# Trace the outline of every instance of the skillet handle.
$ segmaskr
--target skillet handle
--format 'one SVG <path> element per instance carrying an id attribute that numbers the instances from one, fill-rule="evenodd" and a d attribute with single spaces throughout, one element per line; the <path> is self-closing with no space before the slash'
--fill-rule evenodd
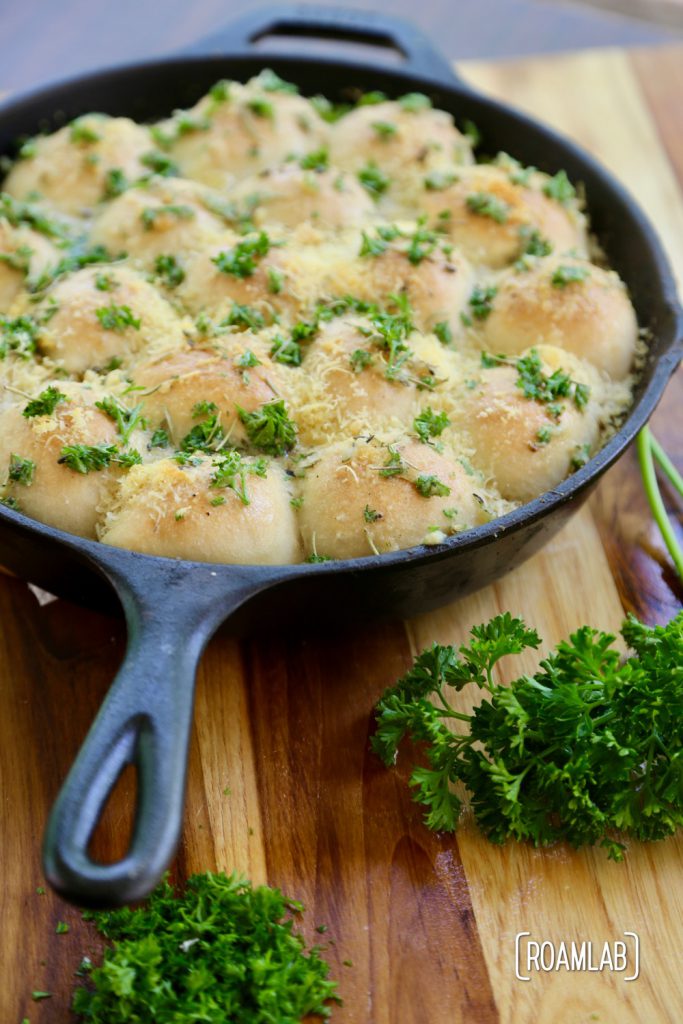
<path id="1" fill-rule="evenodd" d="M 223 619 L 262 586 L 243 576 L 227 594 L 225 577 L 209 570 L 164 560 L 149 560 L 135 581 L 106 572 L 122 600 L 128 628 L 128 649 L 123 663 L 55 803 L 48 822 L 43 849 L 43 865 L 48 882 L 65 898 L 84 907 L 111 907 L 142 899 L 154 889 L 175 852 L 182 823 L 188 744 L 191 730 L 195 673 L 204 646 Z M 132 762 L 137 769 L 137 803 L 131 844 L 124 858 L 112 865 L 94 862 L 88 852 L 88 845 L 104 807 L 123 769 Z M 116 552 L 103 557 L 102 561 L 116 562 Z"/>
<path id="2" fill-rule="evenodd" d="M 406 71 L 432 80 L 441 85 L 451 85 L 461 81 L 446 58 L 435 48 L 430 39 L 415 26 L 397 17 L 377 11 L 330 7 L 304 3 L 260 8 L 237 18 L 226 27 L 192 46 L 190 52 L 209 53 L 228 53 L 232 56 L 247 55 L 253 56 L 255 44 L 267 36 L 308 36 L 319 39 L 371 44 L 400 54 L 405 61 L 399 66 Z M 301 47 L 294 46 L 283 55 L 302 58 Z M 349 62 L 360 63 L 368 58 L 356 58 L 351 52 L 348 56 Z"/>

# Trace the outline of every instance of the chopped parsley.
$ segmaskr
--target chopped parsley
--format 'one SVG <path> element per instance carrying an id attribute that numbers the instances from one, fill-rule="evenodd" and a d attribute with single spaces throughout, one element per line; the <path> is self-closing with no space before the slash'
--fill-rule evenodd
<path id="1" fill-rule="evenodd" d="M 274 109 L 272 103 L 262 98 L 255 98 L 247 100 L 246 105 L 247 109 L 251 111 L 255 116 L 272 120 L 274 117 Z"/>
<path id="2" fill-rule="evenodd" d="M 235 366 L 239 368 L 246 369 L 255 367 L 262 364 L 256 356 L 251 350 L 248 349 L 235 359 Z"/>
<path id="3" fill-rule="evenodd" d="M 476 285 L 469 298 L 469 304 L 470 314 L 465 314 L 462 319 L 468 327 L 471 323 L 471 318 L 478 320 L 484 320 L 492 313 L 493 303 L 498 291 L 497 287 L 493 285 L 488 286 Z"/>
<path id="4" fill-rule="evenodd" d="M 205 418 L 193 426 L 189 432 L 182 439 L 180 445 L 181 452 L 190 454 L 199 451 L 207 452 L 215 450 L 225 436 L 220 421 L 220 415 L 214 402 L 201 402 L 195 404 L 192 411 L 193 417 L 204 416 Z"/>
<path id="5" fill-rule="evenodd" d="M 563 204 L 568 202 L 575 197 L 576 191 L 564 170 L 560 170 L 544 184 L 543 191 L 545 195 Z"/>
<path id="6" fill-rule="evenodd" d="M 387 458 L 384 464 L 379 470 L 379 475 L 385 478 L 401 475 L 406 469 L 406 465 L 399 450 L 390 444 L 387 448 Z"/>
<path id="7" fill-rule="evenodd" d="M 29 418 L 40 416 L 52 415 L 57 405 L 61 402 L 68 401 L 67 396 L 61 392 L 56 386 L 50 385 L 40 393 L 38 397 L 29 401 L 25 407 L 22 413 L 24 417 Z"/>
<path id="8" fill-rule="evenodd" d="M 330 1017 L 329 1001 L 338 1001 L 336 982 L 329 980 L 329 969 L 317 945 L 309 950 L 294 927 L 293 916 L 302 914 L 303 905 L 266 886 L 255 887 L 237 875 L 207 873 L 190 877 L 183 892 L 176 891 L 168 882 L 161 883 L 144 906 L 113 911 L 89 911 L 84 914 L 109 941 L 100 966 L 87 965 L 87 983 L 75 991 L 73 1005 L 77 1018 L 97 1024 L 129 1024 L 134 1020 L 150 1022 L 220 1022 L 236 1020 L 252 1024 L 294 1023 L 313 1016 L 326 1019 Z"/>
<path id="9" fill-rule="evenodd" d="M 321 147 L 301 157 L 299 161 L 299 166 L 304 170 L 314 171 L 320 173 L 328 169 L 329 165 L 329 150 L 325 147 Z"/>
<path id="10" fill-rule="evenodd" d="M 377 90 L 372 90 L 362 94 L 358 100 L 357 105 L 359 107 L 377 105 L 386 101 L 387 97 L 384 92 Z"/>
<path id="11" fill-rule="evenodd" d="M 392 180 L 371 160 L 358 172 L 357 177 L 359 182 L 372 197 L 376 199 L 387 190 Z"/>
<path id="12" fill-rule="evenodd" d="M 570 467 L 572 471 L 576 471 L 584 466 L 589 461 L 591 453 L 591 448 L 590 444 L 586 443 L 587 444 L 577 445 L 570 461 Z"/>
<path id="13" fill-rule="evenodd" d="M 297 428 L 295 423 L 289 418 L 284 400 L 278 400 L 265 404 L 253 412 L 248 412 L 237 405 L 238 414 L 245 429 L 250 443 L 260 451 L 275 456 L 283 455 L 293 447 L 296 442 Z"/>
<path id="14" fill-rule="evenodd" d="M 413 426 L 416 436 L 424 443 L 428 443 L 430 439 L 441 435 L 444 429 L 450 425 L 450 420 L 445 412 L 436 413 L 428 406 L 424 411 L 414 418 L 413 422 Z"/>
<path id="15" fill-rule="evenodd" d="M 554 287 L 563 288 L 572 283 L 577 283 L 586 280 L 590 274 L 589 268 L 584 266 L 568 264 L 569 265 L 559 265 L 554 271 L 551 278 L 551 283 Z"/>
<path id="16" fill-rule="evenodd" d="M 142 155 L 140 162 L 155 174 L 165 177 L 178 176 L 179 170 L 177 165 L 167 154 L 157 150 L 152 150 Z"/>
<path id="17" fill-rule="evenodd" d="M 117 285 L 116 281 L 110 274 L 104 273 L 100 273 L 95 276 L 94 283 L 96 290 L 108 292 L 114 289 Z"/>
<path id="18" fill-rule="evenodd" d="M 231 249 L 220 252 L 212 261 L 220 271 L 242 279 L 253 275 L 259 262 L 270 250 L 271 245 L 269 237 L 266 232 L 262 231 L 257 234 L 246 238 Z"/>
<path id="19" fill-rule="evenodd" d="M 519 375 L 515 385 L 521 389 L 527 398 L 547 405 L 549 414 L 556 420 L 561 413 L 561 405 L 558 405 L 558 398 L 571 397 L 578 409 L 584 409 L 590 396 L 590 390 L 587 385 L 573 382 L 568 374 L 561 369 L 557 369 L 549 377 L 543 372 L 541 357 L 534 348 L 528 355 L 518 358 L 515 363 Z"/>
<path id="20" fill-rule="evenodd" d="M 433 106 L 429 97 L 424 94 L 416 92 L 412 92 L 404 95 L 398 101 L 401 108 L 406 112 L 415 113 L 429 109 Z"/>
<path id="21" fill-rule="evenodd" d="M 350 364 L 355 373 L 359 373 L 371 365 L 374 361 L 372 354 L 368 350 L 359 348 L 353 351 L 350 356 Z"/>
<path id="22" fill-rule="evenodd" d="M 121 168 L 110 168 L 105 175 L 104 192 L 104 197 L 108 199 L 117 197 L 121 195 L 130 187 L 130 183 L 124 172 Z"/>
<path id="23" fill-rule="evenodd" d="M 457 175 L 451 172 L 435 171 L 424 177 L 424 185 L 426 190 L 431 191 L 443 191 L 458 180 Z"/>
<path id="24" fill-rule="evenodd" d="M 126 406 L 117 398 L 113 396 L 107 396 L 102 400 L 95 402 L 95 406 L 108 416 L 115 424 L 124 445 L 128 443 L 133 430 L 137 427 L 145 429 L 146 423 L 141 414 L 143 406 L 142 402 L 131 409 Z"/>
<path id="25" fill-rule="evenodd" d="M 447 321 L 440 321 L 433 325 L 433 332 L 437 338 L 442 344 L 447 345 L 452 342 L 453 338 L 451 327 Z"/>
<path id="26" fill-rule="evenodd" d="M 507 203 L 491 193 L 482 192 L 470 193 L 466 198 L 466 203 L 467 207 L 472 213 L 489 218 L 500 224 L 506 223 L 510 209 Z"/>
<path id="27" fill-rule="evenodd" d="M 361 247 L 359 251 L 359 256 L 379 256 L 388 250 L 389 243 L 403 236 L 401 230 L 396 225 L 379 225 L 376 229 L 376 234 L 373 238 L 367 231 L 361 231 Z"/>
<path id="28" fill-rule="evenodd" d="M 97 309 L 95 313 L 101 325 L 105 330 L 109 330 L 121 333 L 130 327 L 139 331 L 141 324 L 141 319 L 134 316 L 132 311 L 128 305 L 117 305 L 112 303 L 108 306 Z"/>
<path id="29" fill-rule="evenodd" d="M 300 366 L 302 361 L 302 354 L 301 345 L 297 342 L 291 339 L 286 339 L 278 334 L 274 336 L 270 352 L 271 357 L 277 362 L 287 365 L 296 366 Z"/>
<path id="30" fill-rule="evenodd" d="M 129 467 L 141 463 L 141 457 L 138 451 L 132 449 L 126 452 L 121 452 L 117 445 L 100 443 L 93 445 L 81 444 L 67 445 L 62 448 L 60 457 L 57 461 L 75 472 L 86 474 L 92 471 L 101 471 L 113 464 Z"/>
<path id="31" fill-rule="evenodd" d="M 29 458 L 25 458 L 17 454 L 12 454 L 10 457 L 8 477 L 9 481 L 15 483 L 25 486 L 30 486 L 33 481 L 36 469 L 36 463 Z"/>
<path id="32" fill-rule="evenodd" d="M 196 211 L 190 206 L 186 204 L 161 204 L 155 207 L 145 207 L 139 216 L 146 230 L 150 230 L 154 228 L 159 218 L 166 217 L 174 217 L 180 220 L 188 220 L 196 217 Z"/>
<path id="33" fill-rule="evenodd" d="M 365 522 L 371 524 L 376 522 L 382 519 L 383 517 L 382 513 L 370 508 L 370 507 L 367 503 L 364 509 L 363 516 Z"/>
<path id="34" fill-rule="evenodd" d="M 83 119 L 80 118 L 73 121 L 70 126 L 69 138 L 72 143 L 79 144 L 92 144 L 101 140 L 101 135 L 89 124 Z"/>
<path id="35" fill-rule="evenodd" d="M 30 227 L 39 233 L 62 242 L 69 241 L 72 228 L 69 224 L 47 216 L 43 210 L 36 204 L 24 201 L 20 201 L 3 191 L 0 195 L 0 219 L 6 220 L 14 227 L 25 225 Z"/>
<path id="36" fill-rule="evenodd" d="M 176 288 L 185 278 L 185 271 L 175 256 L 168 254 L 161 254 L 156 257 L 154 267 L 156 276 L 167 288 L 172 289 Z"/>
<path id="37" fill-rule="evenodd" d="M 260 312 L 252 307 L 233 302 L 230 312 L 222 323 L 231 326 L 236 326 L 243 327 L 253 332 L 257 331 L 264 326 L 264 317 Z"/>
<path id="38" fill-rule="evenodd" d="M 153 433 L 150 440 L 149 448 L 167 448 L 170 444 L 170 438 L 165 428 L 158 428 Z"/>
<path id="39" fill-rule="evenodd" d="M 257 85 L 266 92 L 277 92 L 285 94 L 298 94 L 299 90 L 295 84 L 285 81 L 270 68 L 264 68 L 254 80 Z"/>
<path id="40" fill-rule="evenodd" d="M 243 505 L 250 505 L 250 500 L 248 496 L 246 480 L 248 475 L 254 475 L 264 478 L 267 474 L 267 463 L 265 459 L 245 460 L 235 449 L 214 458 L 212 465 L 211 488 L 227 488 L 233 490 Z"/>
<path id="41" fill-rule="evenodd" d="M 380 139 L 387 140 L 395 136 L 398 132 L 398 128 L 396 124 L 391 122 L 379 120 L 371 123 L 373 124 L 371 126 Z"/>
<path id="42" fill-rule="evenodd" d="M 450 495 L 451 489 L 441 481 L 434 475 L 428 474 L 418 475 L 414 485 L 418 493 L 425 498 L 429 498 L 434 496 L 443 497 Z"/>
<path id="43" fill-rule="evenodd" d="M 269 267 L 267 271 L 268 292 L 272 294 L 278 294 L 282 292 L 284 280 L 284 275 L 275 268 Z"/>
<path id="44" fill-rule="evenodd" d="M 36 342 L 38 330 L 38 326 L 35 320 L 29 316 L 20 316 L 12 319 L 0 313 L 0 360 L 5 359 L 10 352 L 26 359 L 33 355 L 36 349 Z"/>

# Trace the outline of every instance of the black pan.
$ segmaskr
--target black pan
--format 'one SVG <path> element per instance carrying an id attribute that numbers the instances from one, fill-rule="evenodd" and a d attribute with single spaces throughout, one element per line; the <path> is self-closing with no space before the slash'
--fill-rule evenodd
<path id="1" fill-rule="evenodd" d="M 192 104 L 219 78 L 248 79 L 267 64 L 307 94 L 322 93 L 341 100 L 349 87 L 380 90 L 393 97 L 413 90 L 430 94 L 435 105 L 478 124 L 486 152 L 505 151 L 552 174 L 563 167 L 571 179 L 584 182 L 592 224 L 612 266 L 627 283 L 641 324 L 652 332 L 649 356 L 636 391 L 634 407 L 620 430 L 588 464 L 553 490 L 501 519 L 446 540 L 443 545 L 326 564 L 276 567 L 215 565 L 147 556 L 77 538 L 0 506 L 0 563 L 54 593 L 92 607 L 108 609 L 122 605 L 129 634 L 127 655 L 52 811 L 44 842 L 44 867 L 49 882 L 62 896 L 83 905 L 117 905 L 141 898 L 152 889 L 173 856 L 181 827 L 195 669 L 206 642 L 229 615 L 242 628 L 337 619 L 350 614 L 408 616 L 427 610 L 489 583 L 530 556 L 564 524 L 606 469 L 621 455 L 651 414 L 682 354 L 683 318 L 668 263 L 650 224 L 625 190 L 585 152 L 533 120 L 473 91 L 414 28 L 385 15 L 299 7 L 256 11 L 204 46 L 203 52 L 94 73 L 12 99 L 0 107 L 0 152 L 10 152 L 15 139 L 53 128 L 91 109 L 150 121 Z M 107 798 L 124 766 L 132 761 L 138 772 L 138 803 L 131 847 L 120 862 L 103 866 L 88 857 L 88 843 Z M 337 40 L 334 59 L 291 52 L 265 58 L 253 45 L 263 36 L 295 34 Z M 341 39 L 373 43 L 400 57 L 399 65 L 336 57 Z"/>

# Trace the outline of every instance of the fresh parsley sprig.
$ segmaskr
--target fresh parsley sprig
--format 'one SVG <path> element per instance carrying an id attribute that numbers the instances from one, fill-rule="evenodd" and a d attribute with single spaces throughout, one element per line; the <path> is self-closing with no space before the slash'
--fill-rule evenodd
<path id="1" fill-rule="evenodd" d="M 505 686 L 494 681 L 493 669 L 501 657 L 541 645 L 538 634 L 508 612 L 472 629 L 470 643 L 456 647 L 435 644 L 418 657 L 412 669 L 383 695 L 376 708 L 377 730 L 371 745 L 386 764 L 392 764 L 406 735 L 422 745 L 427 763 L 415 766 L 410 781 L 416 800 L 425 807 L 428 827 L 451 832 L 458 826 L 464 792 L 468 793 L 476 820 L 491 841 L 502 843 L 510 837 L 540 846 L 564 839 L 575 847 L 599 843 L 613 860 L 621 860 L 625 849 L 617 834 L 621 832 L 642 840 L 665 838 L 683 824 L 683 611 L 666 626 L 648 627 L 629 615 L 621 631 L 633 654 L 624 661 L 613 645 L 615 636 L 587 627 L 580 628 L 543 660 L 534 675 L 523 675 Z M 456 711 L 447 700 L 448 687 L 458 692 L 471 683 L 486 692 L 483 702 L 470 713 Z M 459 722 L 458 733 L 447 727 L 450 720 Z"/>

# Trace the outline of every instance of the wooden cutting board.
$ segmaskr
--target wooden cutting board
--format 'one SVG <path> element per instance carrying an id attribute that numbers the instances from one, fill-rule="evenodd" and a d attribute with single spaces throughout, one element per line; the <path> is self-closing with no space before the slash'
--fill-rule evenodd
<path id="1" fill-rule="evenodd" d="M 683 888 L 681 881 L 683 838 L 631 847 L 624 865 L 611 864 L 600 851 L 491 846 L 467 821 L 457 837 L 439 838 L 425 830 L 400 772 L 389 772 L 367 751 L 373 702 L 425 644 L 462 641 L 470 626 L 506 609 L 525 616 L 551 645 L 584 622 L 616 630 L 628 608 L 651 621 L 665 621 L 680 608 L 681 591 L 644 505 L 632 454 L 610 472 L 594 498 L 539 556 L 489 589 L 408 623 L 369 624 L 344 633 L 302 634 L 279 641 L 214 639 L 200 667 L 184 836 L 173 873 L 178 878 L 206 869 L 239 870 L 257 882 L 275 884 L 307 905 L 303 928 L 313 941 L 315 924 L 326 923 L 334 943 L 327 952 L 345 1003 L 333 1016 L 341 1024 L 588 1024 L 677 1024 L 683 1017 Z M 75 967 L 98 943 L 77 912 L 50 894 L 41 895 L 40 840 L 46 813 L 121 659 L 124 639 L 120 624 L 58 601 L 42 606 L 23 582 L 0 577 L 0 861 L 3 873 L 0 885 L 0 1021 L 4 1024 L 66 1024 Z M 476 85 L 555 124 L 592 150 L 628 185 L 655 221 L 679 273 L 683 276 L 683 48 L 634 54 L 605 51 L 504 64 L 465 65 L 461 72 Z M 515 978 L 514 938 L 521 931 L 539 940 L 612 942 L 628 930 L 639 934 L 641 946 L 641 977 L 630 983 L 611 973 L 547 973 L 523 982 Z M 123 780 L 98 837 L 99 852 L 112 858 L 122 851 L 132 793 L 130 780 Z M 683 385 L 678 375 L 655 418 L 655 431 L 680 461 Z M 53 993 L 44 1003 L 31 1002 L 32 989 Z M 68 934 L 55 934 L 59 919 L 71 925 Z"/>

